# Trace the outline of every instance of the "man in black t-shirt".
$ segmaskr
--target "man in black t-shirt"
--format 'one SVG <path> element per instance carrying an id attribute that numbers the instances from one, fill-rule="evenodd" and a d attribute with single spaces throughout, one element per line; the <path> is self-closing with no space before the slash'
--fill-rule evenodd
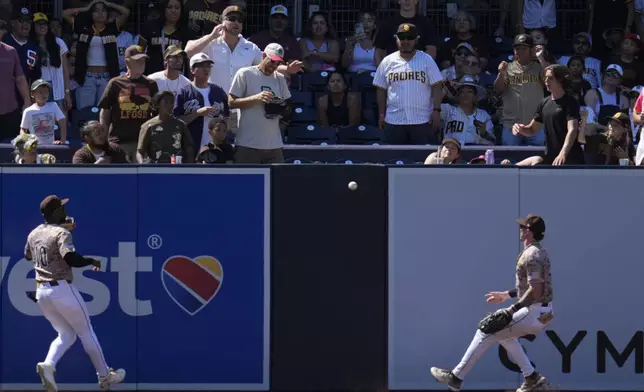
<path id="1" fill-rule="evenodd" d="M 399 0 L 400 8 L 400 13 L 379 23 L 377 33 L 374 42 L 376 53 L 375 57 L 377 66 L 381 62 L 384 57 L 398 50 L 395 36 L 399 26 L 403 24 L 408 24 L 415 25 L 419 31 L 419 37 L 416 49 L 427 52 L 436 60 L 437 54 L 437 47 L 439 44 L 435 25 L 431 20 L 417 13 L 418 0 Z"/>
<path id="2" fill-rule="evenodd" d="M 570 72 L 566 66 L 557 64 L 546 67 L 545 72 L 545 85 L 551 95 L 543 99 L 538 106 L 534 117 L 530 124 L 514 124 L 512 131 L 515 135 L 533 136 L 544 124 L 546 135 L 546 154 L 542 157 L 531 157 L 517 164 L 519 165 L 532 165 L 540 163 L 550 164 L 554 166 L 567 165 L 578 165 L 584 163 L 583 153 L 578 138 L 578 133 L 580 116 L 579 103 L 573 96 L 565 92 L 570 83 Z"/>

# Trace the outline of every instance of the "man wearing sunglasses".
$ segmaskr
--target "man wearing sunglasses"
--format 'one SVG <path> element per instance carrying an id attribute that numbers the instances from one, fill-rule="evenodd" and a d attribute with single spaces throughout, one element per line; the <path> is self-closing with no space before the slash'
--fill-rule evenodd
<path id="1" fill-rule="evenodd" d="M 592 38 L 589 33 L 582 32 L 576 34 L 573 38 L 573 48 L 574 54 L 584 58 L 584 64 L 585 68 L 583 76 L 591 85 L 593 89 L 597 88 L 601 86 L 601 63 L 599 59 L 589 56 L 592 46 Z M 571 56 L 563 56 L 559 58 L 559 64 L 567 66 Z"/>
<path id="2" fill-rule="evenodd" d="M 396 37 L 397 51 L 385 57 L 377 68 L 373 83 L 377 90 L 377 103 L 379 111 L 379 126 L 385 133 L 385 139 L 390 144 L 438 144 L 438 136 L 440 125 L 440 104 L 443 98 L 442 84 L 443 78 L 434 60 L 429 54 L 416 49 L 419 37 L 417 28 L 414 24 L 403 23 L 397 28 Z"/>

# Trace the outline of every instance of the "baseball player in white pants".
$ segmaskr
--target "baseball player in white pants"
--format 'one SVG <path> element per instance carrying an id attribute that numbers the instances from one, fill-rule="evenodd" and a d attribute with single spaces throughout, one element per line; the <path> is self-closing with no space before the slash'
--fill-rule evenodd
<path id="1" fill-rule="evenodd" d="M 546 251 L 539 242 L 543 239 L 545 231 L 545 223 L 542 218 L 534 215 L 528 215 L 527 219 L 517 219 L 520 226 L 520 237 L 524 245 L 524 250 L 519 256 L 516 269 L 516 288 L 505 292 L 491 292 L 486 295 L 486 302 L 501 303 L 512 297 L 519 297 L 518 301 L 506 310 L 512 314 L 512 321 L 505 329 L 489 335 L 478 330 L 461 361 L 453 370 L 449 370 L 432 367 L 431 374 L 438 382 L 446 384 L 451 391 L 460 391 L 463 380 L 476 363 L 491 346 L 498 342 L 506 349 L 511 359 L 519 366 L 525 380 L 516 392 L 529 392 L 548 389 L 549 385 L 546 379 L 535 370 L 517 339 L 521 336 L 540 333 L 554 317 L 551 305 L 552 297 L 552 283 L 550 271 L 550 261 Z"/>
<path id="2" fill-rule="evenodd" d="M 52 342 L 45 361 L 37 364 L 37 371 L 46 390 L 50 392 L 58 391 L 54 376 L 57 363 L 79 337 L 97 372 L 99 385 L 102 390 L 109 390 L 111 385 L 122 382 L 126 373 L 123 369 L 115 370 L 108 368 L 101 347 L 93 330 L 85 303 L 77 289 L 72 284 L 73 276 L 72 269 L 93 265 L 95 271 L 100 271 L 100 261 L 82 256 L 76 253 L 70 231 L 74 225 L 73 220 L 67 218 L 64 205 L 70 200 L 51 195 L 41 202 L 40 208 L 46 222 L 40 225 L 29 234 L 25 248 L 25 258 L 35 264 L 37 286 L 36 299 L 44 315 L 59 335 Z"/>

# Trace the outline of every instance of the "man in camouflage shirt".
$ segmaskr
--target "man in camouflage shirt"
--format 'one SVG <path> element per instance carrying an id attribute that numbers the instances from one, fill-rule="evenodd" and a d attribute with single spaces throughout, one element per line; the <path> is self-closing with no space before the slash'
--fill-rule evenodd
<path id="1" fill-rule="evenodd" d="M 516 219 L 520 227 L 520 238 L 525 248 L 518 257 L 516 271 L 516 288 L 502 292 L 491 292 L 486 295 L 486 301 L 492 303 L 501 303 L 511 298 L 518 298 L 518 302 L 506 309 L 512 316 L 512 321 L 505 329 L 489 335 L 477 330 L 473 340 L 459 364 L 452 371 L 433 367 L 431 369 L 432 376 L 439 382 L 445 384 L 453 391 L 460 391 L 463 379 L 488 349 L 497 342 L 505 348 L 510 356 L 519 366 L 524 377 L 524 382 L 516 392 L 529 392 L 546 389 L 550 386 L 546 379 L 535 370 L 519 342 L 518 338 L 530 334 L 535 335 L 541 332 L 553 318 L 551 303 L 553 294 L 549 256 L 540 244 L 545 232 L 545 222 L 540 216 L 529 215 L 524 219 Z"/>

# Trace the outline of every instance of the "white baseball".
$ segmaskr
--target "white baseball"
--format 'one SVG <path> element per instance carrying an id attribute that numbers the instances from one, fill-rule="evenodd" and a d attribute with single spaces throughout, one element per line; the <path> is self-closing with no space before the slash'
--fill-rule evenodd
<path id="1" fill-rule="evenodd" d="M 357 189 L 358 185 L 355 181 L 351 181 L 348 185 L 348 188 L 353 191 L 355 191 Z"/>

